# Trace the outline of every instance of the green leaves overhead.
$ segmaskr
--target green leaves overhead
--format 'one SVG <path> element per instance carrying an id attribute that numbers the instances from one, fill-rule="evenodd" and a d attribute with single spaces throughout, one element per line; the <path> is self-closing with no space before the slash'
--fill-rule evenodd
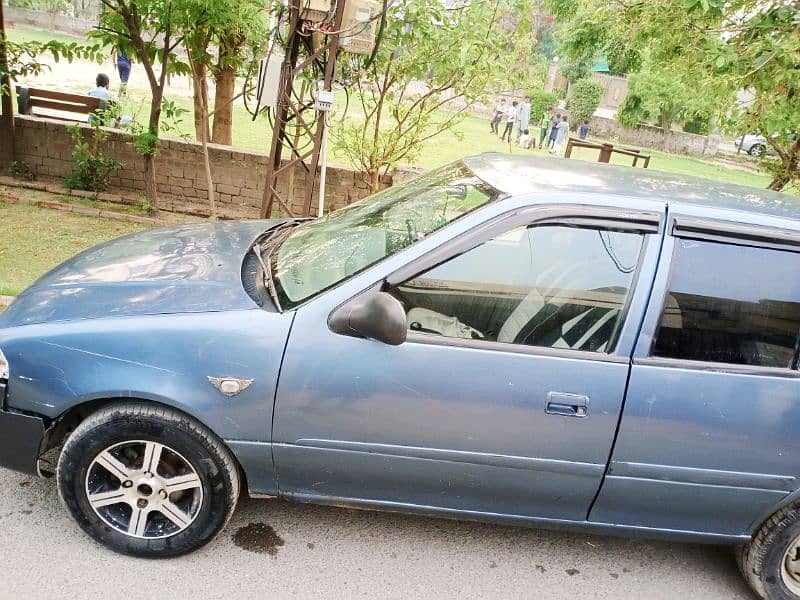
<path id="1" fill-rule="evenodd" d="M 765 135 L 781 161 L 771 187 L 778 189 L 799 179 L 798 156 L 800 149 L 797 134 L 800 122 L 800 2 L 785 0 L 611 0 L 605 3 L 592 0 L 547 0 L 548 8 L 561 18 L 564 29 L 561 50 L 564 57 L 575 60 L 607 50 L 610 61 L 618 55 L 637 56 L 647 60 L 627 62 L 628 72 L 648 72 L 659 77 L 661 87 L 668 88 L 678 82 L 693 96 L 714 98 L 719 116 L 731 116 L 727 121 L 730 133 L 761 131 Z M 747 91 L 754 99 L 743 107 L 724 99 L 738 90 Z M 629 111 L 646 110 L 647 98 L 640 94 L 628 106 Z M 763 167 L 771 168 L 768 159 Z"/>

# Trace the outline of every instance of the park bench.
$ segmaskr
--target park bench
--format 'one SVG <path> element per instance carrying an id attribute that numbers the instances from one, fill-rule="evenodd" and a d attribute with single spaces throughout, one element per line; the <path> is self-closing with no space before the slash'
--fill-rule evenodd
<path id="1" fill-rule="evenodd" d="M 38 88 L 16 86 L 18 110 L 19 114 L 44 117 L 76 122 L 84 122 L 88 119 L 88 115 L 101 108 L 105 108 L 106 102 L 98 98 L 85 95 L 62 92 Z M 44 108 L 46 112 L 39 110 Z"/>
<path id="2" fill-rule="evenodd" d="M 633 157 L 632 166 L 635 168 L 641 159 L 643 168 L 648 168 L 651 156 L 642 154 L 640 150 L 631 148 L 615 148 L 611 143 L 603 143 L 599 144 L 590 142 L 569 136 L 565 152 L 565 158 L 571 158 L 572 148 L 587 148 L 599 150 L 598 162 L 609 163 L 613 153 Z"/>

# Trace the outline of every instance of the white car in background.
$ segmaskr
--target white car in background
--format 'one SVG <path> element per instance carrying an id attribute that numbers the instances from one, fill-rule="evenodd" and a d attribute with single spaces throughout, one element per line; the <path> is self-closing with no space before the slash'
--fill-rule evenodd
<path id="1" fill-rule="evenodd" d="M 734 142 L 736 149 L 738 150 L 741 144 L 741 151 L 746 153 L 754 157 L 760 157 L 767 151 L 768 147 L 766 138 L 762 135 L 758 134 L 747 134 L 738 137 Z"/>

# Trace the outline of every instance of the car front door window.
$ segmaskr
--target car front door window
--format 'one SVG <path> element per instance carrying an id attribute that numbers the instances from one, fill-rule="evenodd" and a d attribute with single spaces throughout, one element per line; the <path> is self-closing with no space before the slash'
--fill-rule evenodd
<path id="1" fill-rule="evenodd" d="M 529 346 L 607 353 L 613 350 L 643 243 L 643 234 L 592 227 L 578 227 L 562 225 L 541 225 L 514 229 L 397 286 L 393 291 L 406 307 L 410 333 Z"/>

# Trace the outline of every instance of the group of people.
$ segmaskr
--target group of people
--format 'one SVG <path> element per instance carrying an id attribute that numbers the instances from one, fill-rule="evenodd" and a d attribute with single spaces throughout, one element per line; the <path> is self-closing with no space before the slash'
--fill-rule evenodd
<path id="1" fill-rule="evenodd" d="M 527 97 L 520 102 L 515 100 L 508 104 L 503 98 L 495 109 L 490 125 L 491 132 L 499 135 L 502 141 L 512 143 L 512 136 L 516 128 L 516 142 L 518 146 L 527 149 L 536 149 L 536 134 L 531 135 L 531 97 Z M 543 113 L 539 123 L 539 148 L 543 149 L 547 148 L 551 154 L 562 156 L 569 136 L 570 126 L 567 113 L 555 112 L 553 108 L 549 108 Z M 590 130 L 588 121 L 584 121 L 579 128 L 579 139 L 586 139 Z M 502 134 L 500 129 L 503 125 Z"/>

